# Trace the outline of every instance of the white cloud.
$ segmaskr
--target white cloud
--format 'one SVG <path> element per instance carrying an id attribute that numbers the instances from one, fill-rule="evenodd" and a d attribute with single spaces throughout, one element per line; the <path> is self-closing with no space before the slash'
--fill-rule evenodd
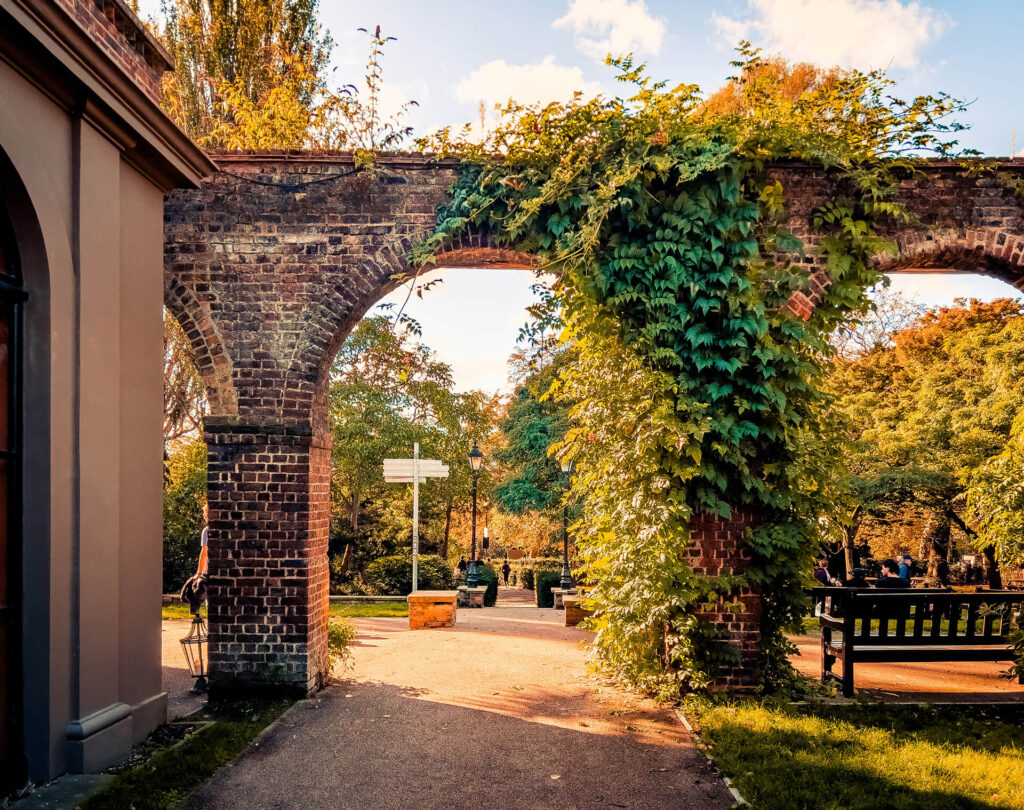
<path id="1" fill-rule="evenodd" d="M 665 31 L 664 19 L 654 17 L 648 12 L 644 0 L 571 0 L 567 13 L 553 23 L 553 27 L 571 29 L 575 36 L 575 46 L 581 51 L 602 61 L 606 55 L 621 56 L 629 53 L 646 54 L 656 54 L 660 51 Z"/>
<path id="2" fill-rule="evenodd" d="M 944 32 L 951 24 L 948 16 L 916 1 L 892 0 L 748 0 L 747 16 L 735 18 L 714 14 L 712 20 L 721 36 L 731 45 L 743 39 L 794 61 L 807 61 L 827 66 L 837 65 L 862 68 L 914 68 L 919 64 L 922 50 Z"/>
<path id="3" fill-rule="evenodd" d="M 507 101 L 510 97 L 523 104 L 570 100 L 576 90 L 588 97 L 602 92 L 601 84 L 585 81 L 580 67 L 561 66 L 556 64 L 553 56 L 548 55 L 540 63 L 524 65 L 509 65 L 503 60 L 496 60 L 483 65 L 456 86 L 457 99 L 464 102 L 484 101 L 488 106 Z"/>

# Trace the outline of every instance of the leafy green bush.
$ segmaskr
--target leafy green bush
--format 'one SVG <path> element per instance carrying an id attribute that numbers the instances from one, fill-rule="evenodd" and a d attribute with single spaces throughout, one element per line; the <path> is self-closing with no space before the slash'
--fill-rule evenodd
<path id="1" fill-rule="evenodd" d="M 355 628 L 347 618 L 336 615 L 331 617 L 328 626 L 328 650 L 330 662 L 330 668 L 332 673 L 336 666 L 347 667 L 351 657 L 351 645 L 355 638 L 356 634 Z"/>
<path id="2" fill-rule="evenodd" d="M 551 592 L 551 587 L 558 587 L 560 582 L 560 574 L 558 571 L 546 570 L 539 570 L 535 572 L 536 596 L 536 601 L 537 607 L 544 608 L 550 608 L 554 606 L 553 596 Z"/>
<path id="3" fill-rule="evenodd" d="M 373 593 L 383 595 L 408 595 L 412 589 L 412 562 L 411 555 L 391 555 L 378 558 L 368 565 L 364 574 L 369 590 Z M 455 578 L 452 570 L 445 560 L 436 555 L 420 555 L 418 562 L 418 585 L 421 590 L 451 590 L 455 584 Z"/>
<path id="4" fill-rule="evenodd" d="M 484 605 L 488 607 L 495 605 L 497 597 L 498 585 L 498 576 L 494 568 L 487 564 L 478 563 L 477 568 L 477 573 L 479 584 L 487 587 L 484 597 Z"/>
<path id="5" fill-rule="evenodd" d="M 552 557 L 535 557 L 533 558 L 523 558 L 510 561 L 510 583 L 529 590 L 534 589 L 535 583 L 535 575 L 538 570 L 561 570 L 561 559 Z"/>

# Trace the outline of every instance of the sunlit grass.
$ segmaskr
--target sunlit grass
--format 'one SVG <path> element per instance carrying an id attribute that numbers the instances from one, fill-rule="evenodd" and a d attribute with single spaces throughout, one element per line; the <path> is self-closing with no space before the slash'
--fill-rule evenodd
<path id="1" fill-rule="evenodd" d="M 173 603 L 168 605 L 164 605 L 162 609 L 162 619 L 166 620 L 171 619 L 192 619 L 192 614 L 188 605 L 183 603 Z M 205 619 L 207 616 L 207 608 L 205 604 L 200 609 L 201 616 Z"/>
<path id="2" fill-rule="evenodd" d="M 338 614 L 353 618 L 402 617 L 408 615 L 408 602 L 384 601 L 376 602 L 361 602 L 331 603 L 330 609 L 331 615 Z M 162 606 L 162 616 L 163 620 L 174 619 L 190 619 L 192 615 L 187 605 L 178 603 Z M 205 603 L 201 610 L 201 614 L 205 619 L 207 615 L 207 609 Z"/>
<path id="3" fill-rule="evenodd" d="M 404 601 L 381 601 L 379 602 L 358 602 L 332 603 L 330 609 L 332 615 L 338 614 L 351 618 L 408 617 L 408 603 Z"/>
<path id="4" fill-rule="evenodd" d="M 799 709 L 791 706 L 764 704 L 756 701 L 721 703 L 691 698 L 685 712 L 699 724 L 701 737 L 721 770 L 732 779 L 745 798 L 758 808 L 963 808 L 1024 807 L 1024 706 L 983 709 L 845 705 Z"/>

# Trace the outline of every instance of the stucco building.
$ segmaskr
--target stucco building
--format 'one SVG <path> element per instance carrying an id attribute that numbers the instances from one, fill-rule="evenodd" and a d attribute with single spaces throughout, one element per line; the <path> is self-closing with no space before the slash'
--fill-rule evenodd
<path id="1" fill-rule="evenodd" d="M 166 53 L 121 0 L 0 0 L 0 558 L 4 567 L 0 582 L 0 755 L 5 789 L 27 777 L 40 781 L 61 773 L 94 770 L 117 760 L 167 716 L 160 672 L 161 514 L 161 342 L 163 194 L 172 188 L 195 185 L 213 166 L 158 107 L 160 75 L 171 66 Z"/>

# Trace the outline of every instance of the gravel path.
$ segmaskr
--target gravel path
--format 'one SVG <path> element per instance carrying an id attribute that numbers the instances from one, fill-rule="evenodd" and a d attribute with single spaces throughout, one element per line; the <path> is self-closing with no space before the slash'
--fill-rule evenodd
<path id="1" fill-rule="evenodd" d="M 589 634 L 562 626 L 563 613 L 533 608 L 522 591 L 502 590 L 497 608 L 459 611 L 456 628 L 408 632 L 407 618 L 354 620 L 360 630 L 351 668 L 338 683 L 293 707 L 260 741 L 191 798 L 190 808 L 386 808 L 728 808 L 734 800 L 670 711 L 622 691 L 588 673 L 583 645 Z"/>

